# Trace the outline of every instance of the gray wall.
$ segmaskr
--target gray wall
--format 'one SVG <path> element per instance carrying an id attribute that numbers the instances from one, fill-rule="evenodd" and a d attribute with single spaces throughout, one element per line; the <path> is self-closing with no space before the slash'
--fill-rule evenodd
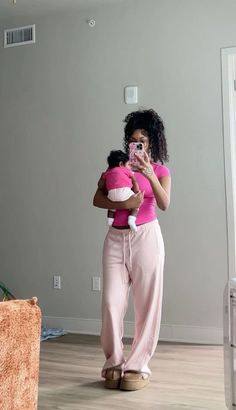
<path id="1" fill-rule="evenodd" d="M 236 1 L 200 0 L 137 0 L 110 6 L 102 5 L 89 11 L 13 20 L 1 23 L 1 28 L 36 23 L 37 44 L 7 49 L 0 48 L 0 236 L 0 276 L 19 297 L 38 296 L 44 315 L 68 318 L 100 319 L 100 293 L 91 292 L 91 277 L 101 275 L 101 250 L 106 230 L 105 211 L 93 208 L 92 200 L 99 175 L 106 165 L 106 157 L 110 149 L 121 147 L 123 128 L 122 120 L 127 113 L 139 107 L 154 107 L 163 118 L 166 126 L 173 184 L 171 208 L 165 213 L 158 211 L 166 246 L 166 257 L 162 324 L 222 328 L 222 292 L 227 279 L 227 257 L 224 167 L 222 127 L 220 48 L 236 45 Z M 139 85 L 139 105 L 124 105 L 123 96 L 124 85 Z M 62 291 L 52 290 L 52 273 L 62 274 Z M 94 29 L 89 28 L 85 20 L 92 15 L 97 21 Z M 126 319 L 132 321 L 133 313 L 130 307 Z"/>

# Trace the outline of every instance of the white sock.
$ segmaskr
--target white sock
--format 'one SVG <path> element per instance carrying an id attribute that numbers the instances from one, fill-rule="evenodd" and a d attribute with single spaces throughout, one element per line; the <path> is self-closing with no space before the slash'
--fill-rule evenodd
<path id="1" fill-rule="evenodd" d="M 108 226 L 112 226 L 114 219 L 115 218 L 111 218 L 109 217 L 108 216 L 107 221 Z"/>
<path id="2" fill-rule="evenodd" d="M 130 227 L 132 231 L 137 232 L 137 227 L 135 223 L 136 219 L 136 217 L 132 215 L 129 215 L 128 220 L 128 224 Z"/>

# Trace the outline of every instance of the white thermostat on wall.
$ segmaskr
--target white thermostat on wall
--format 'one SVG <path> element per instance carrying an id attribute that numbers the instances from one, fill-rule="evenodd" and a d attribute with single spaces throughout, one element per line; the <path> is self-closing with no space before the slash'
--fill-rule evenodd
<path id="1" fill-rule="evenodd" d="M 126 104 L 137 104 L 138 102 L 138 87 L 136 86 L 127 86 L 124 91 L 125 101 Z"/>

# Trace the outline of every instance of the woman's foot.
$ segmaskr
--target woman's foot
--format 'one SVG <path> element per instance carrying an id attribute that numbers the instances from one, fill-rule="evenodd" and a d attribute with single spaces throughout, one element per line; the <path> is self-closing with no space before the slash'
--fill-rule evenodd
<path id="1" fill-rule="evenodd" d="M 121 377 L 121 369 L 115 368 L 111 368 L 106 370 L 105 377 L 104 387 L 110 389 L 117 389 L 120 387 Z"/>
<path id="2" fill-rule="evenodd" d="M 149 375 L 145 373 L 140 372 L 136 372 L 128 371 L 124 373 L 124 375 L 121 380 L 120 387 L 121 390 L 132 391 L 141 389 L 146 386 L 149 382 Z"/>

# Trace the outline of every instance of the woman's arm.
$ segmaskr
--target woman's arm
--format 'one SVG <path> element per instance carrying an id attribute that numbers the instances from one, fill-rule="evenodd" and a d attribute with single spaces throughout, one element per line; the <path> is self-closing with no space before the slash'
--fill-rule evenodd
<path id="1" fill-rule="evenodd" d="M 164 210 L 168 209 L 170 203 L 171 181 L 171 177 L 169 176 L 164 176 L 159 179 L 158 178 L 154 172 L 153 168 L 150 162 L 150 160 L 147 154 L 145 152 L 144 159 L 140 157 L 140 156 L 136 154 L 137 157 L 140 163 L 139 168 L 140 172 L 148 179 L 151 185 L 156 201 L 157 205 L 160 209 L 164 211 Z"/>
<path id="2" fill-rule="evenodd" d="M 170 202 L 171 181 L 171 177 L 169 176 L 165 176 L 158 179 L 154 172 L 153 174 L 149 179 L 157 204 L 160 209 L 164 211 L 164 210 L 168 209 Z"/>

